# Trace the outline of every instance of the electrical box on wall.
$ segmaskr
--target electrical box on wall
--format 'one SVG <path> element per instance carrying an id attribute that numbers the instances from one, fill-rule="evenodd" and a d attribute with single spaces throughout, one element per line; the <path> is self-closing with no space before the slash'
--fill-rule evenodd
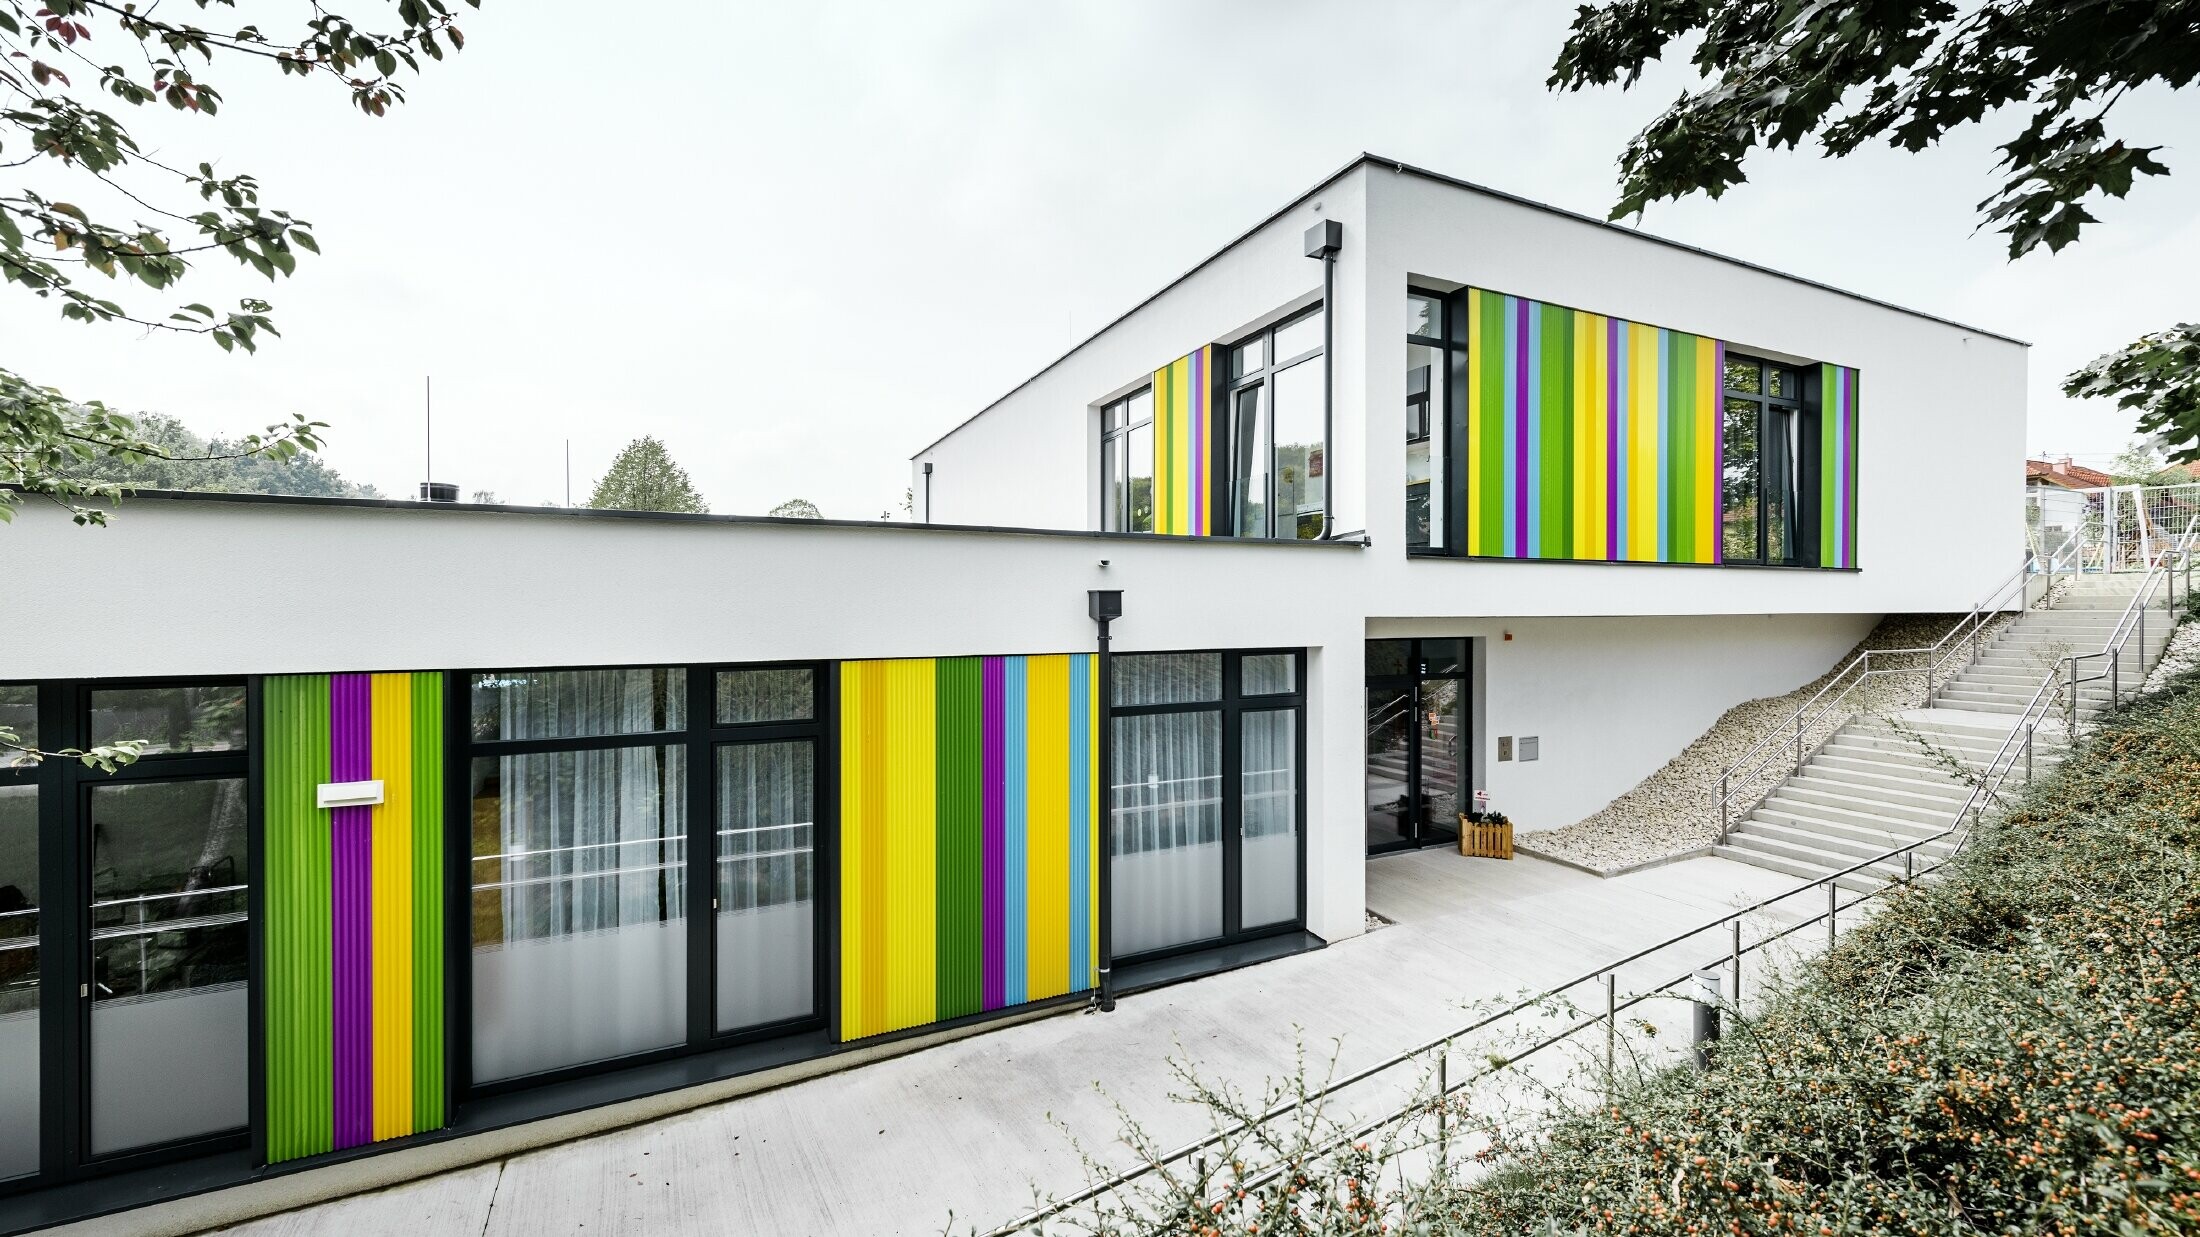
<path id="1" fill-rule="evenodd" d="M 1497 760 L 1502 762 L 1513 760 L 1513 736 L 1500 736 L 1497 741 Z"/>
<path id="2" fill-rule="evenodd" d="M 1535 761 L 1539 759 L 1539 736 L 1522 736 L 1518 742 L 1518 760 L 1522 762 Z"/>

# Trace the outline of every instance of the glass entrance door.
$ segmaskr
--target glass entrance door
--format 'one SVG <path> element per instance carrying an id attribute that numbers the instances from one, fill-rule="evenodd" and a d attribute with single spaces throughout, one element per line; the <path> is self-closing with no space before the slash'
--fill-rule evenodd
<path id="1" fill-rule="evenodd" d="M 1370 640 L 1367 654 L 1366 837 L 1370 853 L 1422 846 L 1455 839 L 1469 768 L 1467 759 L 1468 677 L 1465 640 L 1456 639 Z"/>

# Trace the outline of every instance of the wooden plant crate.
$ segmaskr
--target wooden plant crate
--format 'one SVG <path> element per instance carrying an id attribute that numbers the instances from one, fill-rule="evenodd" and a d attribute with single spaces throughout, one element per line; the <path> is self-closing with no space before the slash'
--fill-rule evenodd
<path id="1" fill-rule="evenodd" d="M 1513 825 L 1509 822 L 1501 824 L 1472 823 L 1462 814 L 1459 824 L 1459 846 L 1461 856 L 1480 857 L 1508 860 L 1513 859 Z"/>

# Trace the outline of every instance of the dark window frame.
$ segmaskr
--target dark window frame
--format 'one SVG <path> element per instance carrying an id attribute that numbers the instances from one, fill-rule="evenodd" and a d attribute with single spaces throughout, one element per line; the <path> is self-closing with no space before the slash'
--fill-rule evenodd
<path id="1" fill-rule="evenodd" d="M 472 1066 L 472 830 L 446 830 L 446 923 L 466 926 L 446 932 L 447 1099 L 455 1105 L 797 1034 L 834 1031 L 838 1021 L 837 991 L 830 980 L 837 951 L 838 879 L 837 726 L 831 723 L 838 687 L 837 661 L 797 660 L 566 666 L 501 666 L 449 671 L 446 675 L 446 742 L 454 756 L 447 764 L 445 820 L 471 822 L 473 760 L 482 757 L 635 747 L 675 747 L 683 751 L 686 896 L 686 1035 L 679 1044 L 510 1078 L 476 1083 Z M 812 741 L 814 757 L 812 1012 L 808 1015 L 722 1032 L 716 1029 L 716 751 L 721 745 L 790 741 Z M 476 674 L 503 672 L 561 673 L 614 669 L 679 669 L 685 676 L 685 722 L 679 729 L 606 736 L 514 740 L 478 739 L 472 735 L 471 684 Z M 718 672 L 793 668 L 812 670 L 812 718 L 802 721 L 719 723 L 715 715 Z"/>
<path id="2" fill-rule="evenodd" d="M 1113 958 L 1110 965 L 1120 968 L 1306 930 L 1308 877 L 1307 794 L 1308 770 L 1307 653 L 1304 648 L 1252 647 L 1237 649 L 1170 649 L 1151 652 L 1214 654 L 1222 659 L 1221 691 L 1216 699 L 1195 702 L 1140 705 L 1107 704 L 1103 714 L 1112 730 L 1114 719 L 1147 715 L 1213 713 L 1220 714 L 1222 809 L 1222 931 L 1218 936 Z M 1295 710 L 1295 831 L 1298 848 L 1296 914 L 1290 921 L 1241 930 L 1242 912 L 1242 716 L 1247 713 Z M 1242 691 L 1242 659 L 1247 656 L 1285 654 L 1294 656 L 1294 691 L 1249 696 Z M 1103 798 L 1103 826 L 1112 838 L 1116 773 L 1110 768 Z M 1139 653 L 1121 653 L 1115 658 L 1136 657 Z"/>
<path id="3" fill-rule="evenodd" d="M 1406 346 L 1418 345 L 1440 350 L 1444 371 L 1440 376 L 1432 372 L 1427 419 L 1432 427 L 1440 417 L 1444 430 L 1442 459 L 1431 461 L 1428 500 L 1432 507 L 1441 502 L 1443 537 L 1416 544 L 1410 519 L 1405 531 L 1408 557 L 1464 557 L 1465 490 L 1463 479 L 1466 420 L 1468 345 L 1462 295 L 1465 290 L 1442 292 L 1408 282 L 1405 297 L 1435 300 L 1440 315 L 1438 336 L 1405 334 Z M 1405 445 L 1427 440 L 1428 436 L 1414 437 L 1409 431 Z"/>
<path id="4" fill-rule="evenodd" d="M 1322 343 L 1288 356 L 1277 356 L 1276 337 L 1281 332 L 1330 308 L 1319 300 L 1264 327 L 1215 347 L 1222 360 L 1211 406 L 1218 411 L 1210 417 L 1211 459 L 1223 462 L 1217 484 L 1210 485 L 1210 528 L 1227 529 L 1232 536 L 1272 540 L 1300 540 L 1294 527 L 1288 536 L 1279 527 L 1275 501 L 1278 474 L 1274 428 L 1273 379 L 1285 370 L 1318 357 L 1328 364 Z M 1258 532 L 1237 528 L 1238 499 L 1237 448 L 1235 437 L 1236 405 L 1241 391 L 1258 387 L 1256 418 L 1268 438 L 1263 505 L 1266 528 Z M 1263 364 L 1242 374 L 1231 372 L 1237 349 L 1258 341 L 1263 344 Z M 1330 484 L 1334 443 L 1322 442 L 1323 486 Z"/>
<path id="5" fill-rule="evenodd" d="M 1153 533 L 1152 512 L 1149 508 L 1146 528 L 1134 527 L 1135 504 L 1127 487 L 1122 505 L 1115 504 L 1114 484 L 1127 471 L 1129 446 L 1134 431 L 1142 427 L 1149 428 L 1148 443 L 1153 442 L 1153 384 L 1149 382 L 1101 405 L 1099 425 L 1101 437 L 1101 531 Z M 1147 396 L 1146 413 L 1143 419 L 1132 420 L 1129 411 L 1131 404 L 1141 395 Z M 1120 424 L 1114 423 L 1114 415 L 1119 409 L 1123 412 Z M 1153 463 L 1149 459 L 1149 475 Z"/>
<path id="6" fill-rule="evenodd" d="M 149 753 L 109 774 L 57 756 L 29 766 L 0 768 L 0 785 L 37 787 L 39 866 L 39 1170 L 0 1184 L 3 1197 L 254 1147 L 261 1125 L 264 1047 L 261 1041 L 262 805 L 257 793 L 261 742 L 258 679 L 246 675 L 209 676 L 147 676 L 107 680 L 13 680 L 7 686 L 35 686 L 38 732 L 34 746 L 49 752 L 89 746 L 93 691 L 219 686 L 242 687 L 245 696 L 244 747 L 219 751 Z M 245 910 L 248 1026 L 246 1120 L 245 1126 L 97 1155 L 91 1148 L 91 983 L 95 975 L 92 923 L 91 791 L 97 786 L 239 779 L 245 783 Z"/>
<path id="7" fill-rule="evenodd" d="M 1730 400 L 1752 403 L 1756 414 L 1756 554 L 1740 558 L 1727 554 L 1724 525 L 1725 505 L 1722 500 L 1717 538 L 1721 565 L 1818 569 L 1818 505 L 1797 496 L 1817 491 L 1821 467 L 1819 425 L 1813 365 L 1776 360 L 1743 351 L 1727 350 L 1721 371 L 1718 413 L 1722 439 Z M 1774 558 L 1766 542 L 1771 510 L 1766 464 L 1775 419 L 1792 413 L 1790 439 L 1795 467 L 1786 494 L 1787 529 L 1795 552 L 1789 556 Z M 1757 392 L 1728 386 L 1729 374 L 1737 362 L 1756 366 Z M 1792 376 L 1792 389 L 1775 396 L 1768 391 L 1770 371 L 1778 369 Z"/>

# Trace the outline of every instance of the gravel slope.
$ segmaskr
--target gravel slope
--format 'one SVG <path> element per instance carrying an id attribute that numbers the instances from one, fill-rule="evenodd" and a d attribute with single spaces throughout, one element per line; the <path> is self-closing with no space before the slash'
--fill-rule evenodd
<path id="1" fill-rule="evenodd" d="M 1931 646 L 1963 616 L 1948 614 L 1888 615 L 1864 640 L 1816 679 L 1784 695 L 1751 700 L 1733 708 L 1667 764 L 1601 810 L 1572 825 L 1521 835 L 1515 845 L 1531 853 L 1572 862 L 1605 874 L 1709 847 L 1717 841 L 1716 796 L 1720 773 L 1819 691 L 1836 672 L 1863 652 Z M 1807 739 L 1813 746 L 1859 712 L 1915 708 L 1920 700 L 1923 656 L 1910 655 L 1875 659 L 1875 668 L 1910 668 L 1919 673 L 1880 676 L 1849 692 L 1843 702 L 1814 724 Z M 1787 776 L 1787 764 L 1776 760 L 1757 780 L 1756 793 L 1737 798 L 1753 799 Z M 1962 657 L 1951 658 L 1936 681 L 1944 681 L 1962 669 Z M 1989 623 L 1980 640 L 1988 639 L 2010 620 L 2004 615 Z"/>

